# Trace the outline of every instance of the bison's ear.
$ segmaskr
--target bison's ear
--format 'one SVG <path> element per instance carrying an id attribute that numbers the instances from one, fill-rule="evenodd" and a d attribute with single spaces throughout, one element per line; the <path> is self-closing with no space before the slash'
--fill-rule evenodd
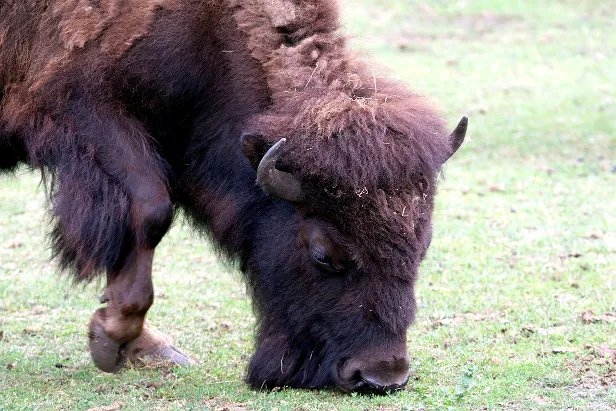
<path id="1" fill-rule="evenodd" d="M 445 161 L 447 161 L 450 157 L 454 155 L 456 151 L 457 151 L 464 141 L 468 126 L 468 117 L 464 115 L 454 130 L 449 136 L 448 139 L 451 147 L 451 151 L 449 155 Z"/>
<path id="2" fill-rule="evenodd" d="M 268 142 L 263 136 L 256 134 L 248 133 L 244 133 L 241 137 L 241 142 L 243 149 L 245 155 L 255 170 L 258 168 L 260 162 L 263 157 L 268 151 L 272 144 Z"/>

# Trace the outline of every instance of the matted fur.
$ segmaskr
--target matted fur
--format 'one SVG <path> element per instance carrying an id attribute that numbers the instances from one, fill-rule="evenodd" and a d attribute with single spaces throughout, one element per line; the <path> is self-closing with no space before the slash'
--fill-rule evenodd
<path id="1" fill-rule="evenodd" d="M 114 57 L 118 57 L 125 53 L 138 39 L 146 35 L 155 16 L 155 11 L 159 8 L 178 8 L 177 0 L 102 0 L 95 2 L 88 0 L 65 0 L 54 2 L 52 6 L 52 15 L 59 20 L 58 25 L 60 32 L 60 37 L 66 49 L 83 48 L 88 41 L 100 41 L 101 51 Z"/>
<path id="2" fill-rule="evenodd" d="M 335 185 L 343 185 L 358 191 L 366 188 L 372 193 L 376 187 L 402 188 L 413 181 L 416 170 L 425 168 L 435 172 L 451 150 L 445 137 L 444 123 L 424 97 L 411 92 L 401 85 L 376 75 L 375 70 L 359 60 L 347 50 L 344 37 L 340 35 L 336 3 L 332 1 L 293 1 L 250 0 L 237 3 L 236 20 L 248 38 L 248 46 L 253 56 L 264 65 L 274 106 L 251 123 L 255 130 L 274 140 L 281 137 L 288 137 L 286 161 L 293 170 L 303 176 L 325 178 Z"/>

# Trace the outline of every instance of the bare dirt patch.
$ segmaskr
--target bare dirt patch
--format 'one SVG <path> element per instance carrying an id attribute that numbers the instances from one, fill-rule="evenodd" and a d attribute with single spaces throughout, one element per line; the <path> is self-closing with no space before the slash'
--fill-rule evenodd
<path id="1" fill-rule="evenodd" d="M 576 355 L 574 360 L 567 361 L 567 366 L 579 376 L 579 382 L 575 385 L 567 388 L 572 398 L 587 401 L 589 410 L 601 410 L 616 409 L 616 405 L 611 397 L 609 389 L 616 389 L 616 350 L 610 347 L 606 344 L 602 344 L 595 349 L 590 348 L 591 352 L 584 355 Z"/>

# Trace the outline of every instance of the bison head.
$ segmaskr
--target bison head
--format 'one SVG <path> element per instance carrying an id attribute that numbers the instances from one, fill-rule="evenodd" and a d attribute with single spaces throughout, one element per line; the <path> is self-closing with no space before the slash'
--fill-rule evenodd
<path id="1" fill-rule="evenodd" d="M 257 170 L 257 183 L 269 196 L 268 207 L 277 212 L 264 212 L 264 219 L 255 223 L 259 226 L 252 255 L 248 258 L 246 269 L 259 324 L 257 347 L 248 367 L 247 382 L 256 388 L 286 386 L 306 388 L 333 386 L 348 391 L 384 393 L 403 388 L 408 378 L 409 362 L 406 345 L 406 334 L 416 312 L 414 289 L 418 267 L 431 241 L 431 218 L 437 177 L 441 166 L 460 146 L 465 136 L 467 121 L 466 116 L 447 140 L 443 134 L 432 135 L 433 142 L 424 144 L 416 139 L 398 136 L 391 132 L 378 142 L 357 143 L 351 148 L 341 135 L 326 140 L 310 142 L 308 148 L 283 139 L 274 144 L 260 135 L 246 134 L 242 137 L 244 152 Z M 354 181 L 329 177 L 344 174 L 331 171 L 342 165 Z M 361 163 L 356 150 L 370 150 L 360 155 L 368 162 Z"/>

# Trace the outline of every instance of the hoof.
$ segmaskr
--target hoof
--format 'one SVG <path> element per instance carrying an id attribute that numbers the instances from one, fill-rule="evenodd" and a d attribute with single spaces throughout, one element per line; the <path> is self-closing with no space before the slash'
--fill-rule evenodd
<path id="1" fill-rule="evenodd" d="M 167 363 L 172 366 L 195 366 L 196 362 L 176 347 L 172 345 L 155 347 L 147 351 L 143 351 L 139 349 L 133 349 L 132 344 L 129 344 L 127 348 L 128 356 L 132 362 L 146 364 L 152 362 L 157 362 L 161 361 Z"/>
<path id="2" fill-rule="evenodd" d="M 150 355 L 155 358 L 159 358 L 169 362 L 173 365 L 184 366 L 195 366 L 196 362 L 189 357 L 175 346 L 168 346 L 166 347 L 160 347 L 154 350 Z"/>
<path id="3" fill-rule="evenodd" d="M 125 364 L 128 358 L 125 354 L 125 350 L 126 344 L 120 344 L 109 337 L 105 332 L 101 324 L 94 318 L 90 324 L 88 335 L 89 339 L 89 347 L 92 359 L 97 367 L 104 372 L 115 373 L 119 372 Z"/>

